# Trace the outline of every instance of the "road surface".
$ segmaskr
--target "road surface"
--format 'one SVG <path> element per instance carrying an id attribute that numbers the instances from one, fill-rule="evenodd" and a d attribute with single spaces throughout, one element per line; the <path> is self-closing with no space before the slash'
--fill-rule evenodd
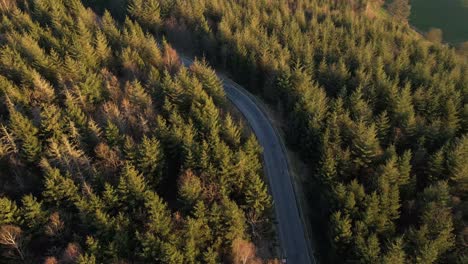
<path id="1" fill-rule="evenodd" d="M 223 82 L 225 92 L 230 101 L 234 104 L 245 117 L 253 130 L 260 144 L 263 148 L 264 169 L 268 179 L 273 198 L 279 236 L 280 245 L 288 264 L 316 264 L 309 253 L 309 245 L 306 240 L 305 229 L 301 220 L 292 182 L 292 178 L 289 168 L 285 149 L 276 131 L 267 116 L 261 108 L 255 101 L 254 97 L 239 85 L 222 75 L 217 75 Z M 181 60 L 185 66 L 191 65 L 193 61 L 182 56 Z"/>

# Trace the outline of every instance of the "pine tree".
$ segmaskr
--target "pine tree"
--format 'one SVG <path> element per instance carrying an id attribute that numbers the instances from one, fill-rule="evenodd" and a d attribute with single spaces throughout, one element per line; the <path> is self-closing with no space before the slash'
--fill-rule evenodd
<path id="1" fill-rule="evenodd" d="M 61 137 L 64 126 L 62 122 L 61 123 L 62 118 L 61 114 L 58 108 L 54 105 L 47 105 L 42 108 L 41 114 L 41 133 L 43 137 L 47 139 L 51 138 L 57 141 Z"/>
<path id="2" fill-rule="evenodd" d="M 146 1 L 138 0 L 131 0 L 128 9 L 130 15 L 141 23 L 141 25 L 150 28 L 153 32 L 157 32 L 157 28 L 161 25 L 160 10 L 160 6 L 159 1 L 153 0 Z"/>
<path id="3" fill-rule="evenodd" d="M 327 141 L 329 140 L 324 140 L 325 144 L 324 143 L 325 148 L 324 153 L 322 157 L 321 165 L 320 174 L 322 178 L 321 180 L 326 184 L 331 184 L 336 181 L 337 175 L 337 164 L 336 159 L 333 153 L 333 151 L 329 145 L 331 143 Z"/>
<path id="4" fill-rule="evenodd" d="M 119 29 L 118 29 L 115 21 L 109 11 L 106 10 L 103 15 L 102 18 L 102 29 L 108 38 L 112 46 L 118 46 L 118 42 L 120 37 L 120 33 Z"/>
<path id="5" fill-rule="evenodd" d="M 95 264 L 97 263 L 96 258 L 95 256 L 91 254 L 92 255 L 86 254 L 82 254 L 84 255 L 80 255 L 77 261 L 78 264 Z"/>
<path id="6" fill-rule="evenodd" d="M 219 254 L 211 247 L 205 251 L 203 255 L 203 259 L 204 263 L 210 264 L 214 264 L 219 263 Z"/>
<path id="7" fill-rule="evenodd" d="M 36 162 L 39 158 L 42 149 L 41 144 L 37 136 L 38 130 L 33 124 L 30 120 L 17 111 L 13 110 L 10 114 L 10 128 L 18 140 L 19 138 L 21 149 L 21 155 L 29 162 Z"/>
<path id="8" fill-rule="evenodd" d="M 20 213 L 15 202 L 12 201 L 5 197 L 1 197 L 0 200 L 0 225 L 15 224 L 19 224 L 20 218 Z"/>
<path id="9" fill-rule="evenodd" d="M 365 263 L 378 263 L 380 260 L 380 243 L 378 238 L 376 234 L 372 233 L 367 239 L 367 241 L 363 244 L 358 243 L 358 255 L 360 255 L 360 262 Z"/>
<path id="10" fill-rule="evenodd" d="M 109 145 L 112 147 L 115 147 L 120 145 L 122 140 L 119 129 L 114 123 L 109 120 L 107 122 L 107 126 L 105 130 L 105 135 Z"/>
<path id="11" fill-rule="evenodd" d="M 350 99 L 350 106 L 351 114 L 354 120 L 364 120 L 369 121 L 372 116 L 372 112 L 368 104 L 363 97 L 364 97 L 363 92 L 361 87 L 359 87 L 351 94 Z"/>
<path id="12" fill-rule="evenodd" d="M 133 165 L 135 165 L 135 164 L 137 160 L 137 152 L 135 143 L 131 137 L 127 135 L 126 135 L 124 140 L 123 149 L 123 153 L 125 156 L 126 161 Z"/>
<path id="13" fill-rule="evenodd" d="M 406 150 L 400 158 L 399 157 L 398 164 L 399 174 L 400 174 L 398 182 L 399 186 L 404 185 L 410 183 L 411 173 L 412 168 L 411 164 L 412 154 L 410 150 Z"/>
<path id="14" fill-rule="evenodd" d="M 386 111 L 383 111 L 377 118 L 376 123 L 376 127 L 378 135 L 380 142 L 385 143 L 389 143 L 390 129 L 390 120 L 388 116 Z"/>
<path id="15" fill-rule="evenodd" d="M 396 105 L 394 110 L 395 114 L 394 120 L 398 120 L 397 125 L 404 129 L 405 135 L 410 137 L 413 135 L 415 127 L 415 113 L 412 98 L 411 90 L 411 86 L 408 82 L 402 89 L 399 95 L 396 100 Z"/>
<path id="16" fill-rule="evenodd" d="M 194 73 L 198 80 L 200 80 L 203 85 L 204 90 L 212 97 L 214 101 L 217 105 L 221 105 L 225 103 L 225 98 L 224 91 L 222 83 L 215 73 L 212 69 L 208 67 L 206 61 L 196 61 L 190 66 L 190 70 Z"/>
<path id="17" fill-rule="evenodd" d="M 351 220 L 348 215 L 344 215 L 339 211 L 336 212 L 331 215 L 331 219 L 332 237 L 335 244 L 339 246 L 348 244 L 349 243 L 352 236 L 352 229 Z"/>
<path id="18" fill-rule="evenodd" d="M 223 232 L 224 244 L 229 245 L 237 238 L 242 238 L 245 236 L 246 228 L 246 223 L 245 216 L 242 210 L 232 201 L 228 200 L 228 198 L 224 198 L 222 202 L 222 209 L 224 213 L 222 216 L 223 227 L 222 234 Z"/>
<path id="19" fill-rule="evenodd" d="M 101 64 L 101 65 L 105 66 L 109 63 L 111 58 L 112 52 L 109 46 L 106 35 L 101 31 L 99 29 L 95 34 L 95 38 L 94 43 L 96 54 Z"/>
<path id="20" fill-rule="evenodd" d="M 354 162 L 357 166 L 362 167 L 367 167 L 371 164 L 373 160 L 377 155 L 379 151 L 379 142 L 378 142 L 376 130 L 374 125 L 369 126 L 371 127 L 366 126 L 364 122 L 360 121 L 357 125 L 354 134 L 354 138 L 352 148 L 352 153 L 354 157 Z"/>
<path id="21" fill-rule="evenodd" d="M 31 195 L 27 195 L 22 198 L 21 214 L 24 222 L 27 226 L 33 230 L 36 230 L 45 223 L 47 219 L 46 214 L 42 207 L 43 207 L 42 202 L 37 201 L 35 197 Z"/>
<path id="22" fill-rule="evenodd" d="M 430 158 L 429 165 L 429 178 L 432 183 L 439 181 L 437 180 L 442 180 L 444 179 L 442 178 L 446 176 L 445 169 L 445 157 L 444 152 L 442 149 L 438 151 Z"/>
<path id="23" fill-rule="evenodd" d="M 103 101 L 105 98 L 105 96 L 103 88 L 103 83 L 102 76 L 97 74 L 87 74 L 82 82 L 78 83 L 78 86 L 81 92 L 86 98 L 87 101 L 93 103 L 97 103 Z M 96 55 L 91 55 L 94 56 Z"/>
<path id="24" fill-rule="evenodd" d="M 184 251 L 185 261 L 187 263 L 197 263 L 197 259 L 202 254 L 200 250 L 206 242 L 205 240 L 207 237 L 203 235 L 207 227 L 204 227 L 204 220 L 198 219 L 193 219 L 189 217 L 186 222 L 184 230 L 185 231 L 184 240 L 187 241 L 183 251 Z"/>
<path id="25" fill-rule="evenodd" d="M 142 142 L 138 147 L 138 158 L 136 162 L 140 171 L 142 172 L 153 186 L 157 186 L 161 180 L 162 174 L 162 169 L 164 168 L 163 159 L 163 153 L 161 149 L 159 141 L 155 138 L 149 138 L 144 135 Z"/>
<path id="26" fill-rule="evenodd" d="M 231 145 L 229 146 L 235 147 L 239 145 L 240 144 L 240 140 L 241 132 L 237 126 L 234 122 L 230 114 L 227 114 L 224 119 L 224 123 L 222 127 L 222 131 L 225 139 Z"/>
<path id="27" fill-rule="evenodd" d="M 47 202 L 54 203 L 57 207 L 62 205 L 67 206 L 71 206 L 78 198 L 78 189 L 73 180 L 68 177 L 62 176 L 59 170 L 55 168 L 51 168 L 46 170 L 45 180 L 44 184 L 45 188 L 42 194 Z"/>
<path id="28" fill-rule="evenodd" d="M 104 190 L 101 196 L 104 204 L 109 210 L 117 207 L 119 203 L 119 199 L 117 191 L 109 183 L 105 183 L 104 188 Z"/>
<path id="29" fill-rule="evenodd" d="M 137 208 L 140 203 L 144 199 L 147 188 L 145 180 L 141 173 L 136 170 L 132 165 L 126 164 L 123 168 L 120 176 L 119 183 L 117 188 L 120 196 L 125 202 L 125 206 L 127 210 L 133 210 Z"/>
<path id="30" fill-rule="evenodd" d="M 170 243 L 164 242 L 162 242 L 160 246 L 160 254 L 162 254 L 158 257 L 161 259 L 162 263 L 166 263 L 183 264 L 184 262 L 184 258 L 183 253 Z"/>
<path id="31" fill-rule="evenodd" d="M 445 121 L 444 129 L 445 129 L 448 138 L 451 138 L 456 135 L 460 127 L 460 120 L 458 116 L 457 103 L 450 99 L 446 101 L 444 121 Z"/>
<path id="32" fill-rule="evenodd" d="M 256 217 L 262 216 L 265 212 L 267 210 L 271 207 L 271 199 L 268 193 L 267 189 L 259 175 L 254 174 L 249 177 L 248 176 L 245 193 L 246 198 L 246 208 L 253 211 Z"/>
<path id="33" fill-rule="evenodd" d="M 463 196 L 467 193 L 468 189 L 468 163 L 465 161 L 468 160 L 468 136 L 463 136 L 456 140 L 453 149 L 449 154 L 448 160 L 449 166 L 449 170 L 450 180 L 454 182 L 453 188 L 455 193 Z"/>
<path id="34" fill-rule="evenodd" d="M 406 255 L 403 246 L 403 239 L 399 238 L 396 239 L 396 240 L 389 245 L 387 250 L 383 257 L 382 262 L 384 264 L 404 264 L 406 259 Z"/>
<path id="35" fill-rule="evenodd" d="M 66 105 L 66 109 L 65 113 L 71 121 L 78 125 L 79 128 L 84 129 L 86 126 L 87 121 L 87 117 L 79 105 L 76 104 L 75 99 L 76 98 L 73 98 L 71 94 L 67 93 L 65 94 L 66 98 L 65 105 Z"/>
<path id="36" fill-rule="evenodd" d="M 379 197 L 376 192 L 374 192 L 370 195 L 366 196 L 365 203 L 364 202 L 366 209 L 364 215 L 364 223 L 369 226 L 375 228 L 378 232 L 382 232 L 387 221 L 386 215 L 382 212 Z"/>

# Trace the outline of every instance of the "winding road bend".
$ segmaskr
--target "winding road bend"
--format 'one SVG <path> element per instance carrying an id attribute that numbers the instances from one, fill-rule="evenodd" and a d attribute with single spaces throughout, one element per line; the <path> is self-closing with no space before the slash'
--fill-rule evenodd
<path id="1" fill-rule="evenodd" d="M 264 169 L 268 179 L 273 198 L 279 236 L 279 240 L 284 256 L 287 260 L 287 264 L 314 264 L 316 263 L 309 253 L 309 245 L 306 239 L 305 229 L 301 220 L 292 182 L 292 178 L 289 168 L 285 149 L 279 137 L 280 137 L 265 113 L 255 101 L 254 97 L 250 94 L 242 87 L 223 75 L 219 74 L 218 77 L 222 80 L 226 94 L 229 99 L 239 110 L 245 117 L 252 128 L 260 144 L 263 148 Z M 186 57 L 180 57 L 185 66 L 189 66 L 194 62 Z"/>

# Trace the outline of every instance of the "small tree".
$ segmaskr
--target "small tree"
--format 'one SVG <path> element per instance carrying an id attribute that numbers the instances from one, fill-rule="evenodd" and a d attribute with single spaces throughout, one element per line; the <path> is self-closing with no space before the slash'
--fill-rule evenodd
<path id="1" fill-rule="evenodd" d="M 188 170 L 189 171 L 186 171 L 179 177 L 178 182 L 178 191 L 179 195 L 183 200 L 185 202 L 189 204 L 192 204 L 196 202 L 200 196 L 203 190 L 202 182 L 201 181 L 192 171 Z"/>
<path id="2" fill-rule="evenodd" d="M 394 15 L 396 19 L 399 19 L 406 20 L 409 16 L 411 12 L 411 7 L 408 0 L 393 0 L 393 1 L 389 6 L 388 8 L 390 13 Z"/>
<path id="3" fill-rule="evenodd" d="M 80 246 L 76 243 L 69 243 L 67 247 L 63 253 L 61 260 L 62 263 L 76 263 L 79 258 L 81 255 L 81 250 Z"/>
<path id="4" fill-rule="evenodd" d="M 19 211 L 17 206 L 16 203 L 5 197 L 6 198 L 0 198 L 0 225 L 17 223 L 20 219 L 19 218 Z"/>
<path id="5" fill-rule="evenodd" d="M 231 251 L 232 260 L 234 264 L 248 264 L 261 263 L 259 259 L 259 258 L 256 257 L 256 249 L 254 244 L 246 240 L 240 239 L 238 238 L 233 241 Z"/>
<path id="6" fill-rule="evenodd" d="M 426 39 L 434 43 L 441 43 L 443 39 L 443 33 L 441 29 L 435 28 L 431 28 L 426 34 Z"/>

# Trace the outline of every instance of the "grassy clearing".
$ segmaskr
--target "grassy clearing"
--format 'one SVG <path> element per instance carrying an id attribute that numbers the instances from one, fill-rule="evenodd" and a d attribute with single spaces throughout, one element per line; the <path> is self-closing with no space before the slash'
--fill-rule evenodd
<path id="1" fill-rule="evenodd" d="M 443 36 L 445 41 L 455 44 L 468 41 L 468 0 L 411 0 L 412 9 L 411 10 L 410 23 L 422 31 L 427 31 L 431 28 L 440 28 L 443 32 Z"/>

